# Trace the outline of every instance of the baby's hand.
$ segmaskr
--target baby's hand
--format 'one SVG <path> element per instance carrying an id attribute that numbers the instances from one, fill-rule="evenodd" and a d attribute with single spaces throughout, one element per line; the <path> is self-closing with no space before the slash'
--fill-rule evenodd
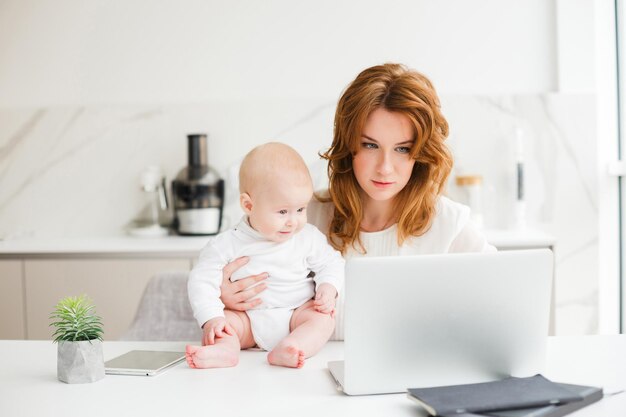
<path id="1" fill-rule="evenodd" d="M 330 284 L 324 283 L 319 286 L 315 295 L 314 302 L 314 309 L 319 312 L 326 314 L 331 314 L 333 313 L 336 301 L 337 291 L 335 287 Z"/>
<path id="2" fill-rule="evenodd" d="M 226 334 L 231 336 L 235 334 L 234 329 L 229 325 L 227 323 L 224 317 L 217 317 L 207 321 L 203 326 L 203 345 L 211 345 L 215 344 L 215 338 L 218 337 L 218 338 L 222 337 Z"/>

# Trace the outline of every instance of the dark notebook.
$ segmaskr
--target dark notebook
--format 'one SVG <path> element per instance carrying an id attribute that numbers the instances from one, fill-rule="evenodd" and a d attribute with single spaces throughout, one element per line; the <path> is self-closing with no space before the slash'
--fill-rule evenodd
<path id="1" fill-rule="evenodd" d="M 409 398 L 419 403 L 432 415 L 451 415 L 467 413 L 478 413 L 485 414 L 492 411 L 536 407 L 568 403 L 574 401 L 581 401 L 583 397 L 539 375 L 526 378 L 518 378 L 512 377 L 497 381 L 483 383 L 412 389 L 407 390 Z"/>
<path id="2" fill-rule="evenodd" d="M 574 401 L 566 404 L 510 410 L 497 411 L 481 414 L 480 415 L 486 417 L 561 417 L 573 412 L 593 403 L 598 401 L 603 398 L 603 392 L 602 388 L 558 383 L 557 384 L 582 397 L 582 401 Z"/>

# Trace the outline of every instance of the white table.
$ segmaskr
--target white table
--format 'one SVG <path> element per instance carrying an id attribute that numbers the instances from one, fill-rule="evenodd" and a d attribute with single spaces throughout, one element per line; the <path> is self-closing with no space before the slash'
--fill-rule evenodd
<path id="1" fill-rule="evenodd" d="M 317 417 L 342 416 L 426 416 L 424 412 L 403 394 L 348 397 L 337 391 L 334 383 L 326 368 L 326 362 L 343 358 L 343 343 L 331 342 L 315 357 L 308 360 L 303 369 L 298 370 L 275 367 L 267 365 L 264 352 L 250 351 L 242 352 L 240 364 L 236 368 L 205 370 L 190 369 L 184 362 L 156 377 L 108 376 L 93 384 L 67 385 L 56 380 L 56 346 L 48 341 L 6 341 L 0 341 L 0 417 L 29 416 L 148 416 L 152 417 L 165 416 L 312 416 Z M 602 386 L 608 391 L 626 388 L 626 336 L 549 337 L 548 364 L 545 376 L 555 381 Z M 622 417 L 626 415 L 626 392 L 605 399 L 573 414 L 578 417 L 589 416 L 609 416 Z M 105 360 L 133 349 L 183 350 L 185 342 L 106 342 L 104 346 Z"/>

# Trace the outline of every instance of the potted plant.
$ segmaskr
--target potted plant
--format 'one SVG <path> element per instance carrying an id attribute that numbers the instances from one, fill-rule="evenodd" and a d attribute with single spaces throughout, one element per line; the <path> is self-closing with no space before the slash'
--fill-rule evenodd
<path id="1" fill-rule="evenodd" d="M 50 317 L 54 321 L 49 325 L 57 328 L 53 334 L 54 342 L 58 343 L 57 360 L 57 375 L 59 380 L 66 383 L 83 383 L 94 382 L 104 377 L 105 373 L 102 346 L 102 338 L 103 332 L 101 318 L 95 314 L 93 304 L 85 295 L 78 297 L 67 297 L 59 301 Z"/>

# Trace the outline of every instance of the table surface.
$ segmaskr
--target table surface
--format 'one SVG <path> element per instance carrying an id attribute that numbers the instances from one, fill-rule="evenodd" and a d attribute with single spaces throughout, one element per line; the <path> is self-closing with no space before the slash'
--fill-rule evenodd
<path id="1" fill-rule="evenodd" d="M 266 352 L 244 351 L 238 366 L 233 368 L 205 370 L 190 369 L 184 362 L 155 377 L 123 376 L 108 376 L 95 383 L 70 385 L 59 382 L 56 377 L 56 346 L 49 341 L 2 341 L 0 343 L 0 416 L 68 416 L 72 415 L 105 416 L 145 415 L 154 416 L 206 415 L 223 417 L 232 416 L 396 416 L 427 416 L 425 412 L 403 394 L 350 397 L 338 392 L 326 365 L 328 361 L 343 359 L 343 342 L 329 342 L 319 354 L 309 359 L 303 368 L 298 370 L 270 366 L 266 361 Z M 606 393 L 626 389 L 626 335 L 609 336 L 548 337 L 548 365 L 544 375 L 553 381 L 604 387 Z M 184 350 L 185 342 L 104 342 L 105 361 L 132 349 Z M 573 414 L 578 417 L 591 416 L 626 416 L 626 392 L 606 398 Z"/>

